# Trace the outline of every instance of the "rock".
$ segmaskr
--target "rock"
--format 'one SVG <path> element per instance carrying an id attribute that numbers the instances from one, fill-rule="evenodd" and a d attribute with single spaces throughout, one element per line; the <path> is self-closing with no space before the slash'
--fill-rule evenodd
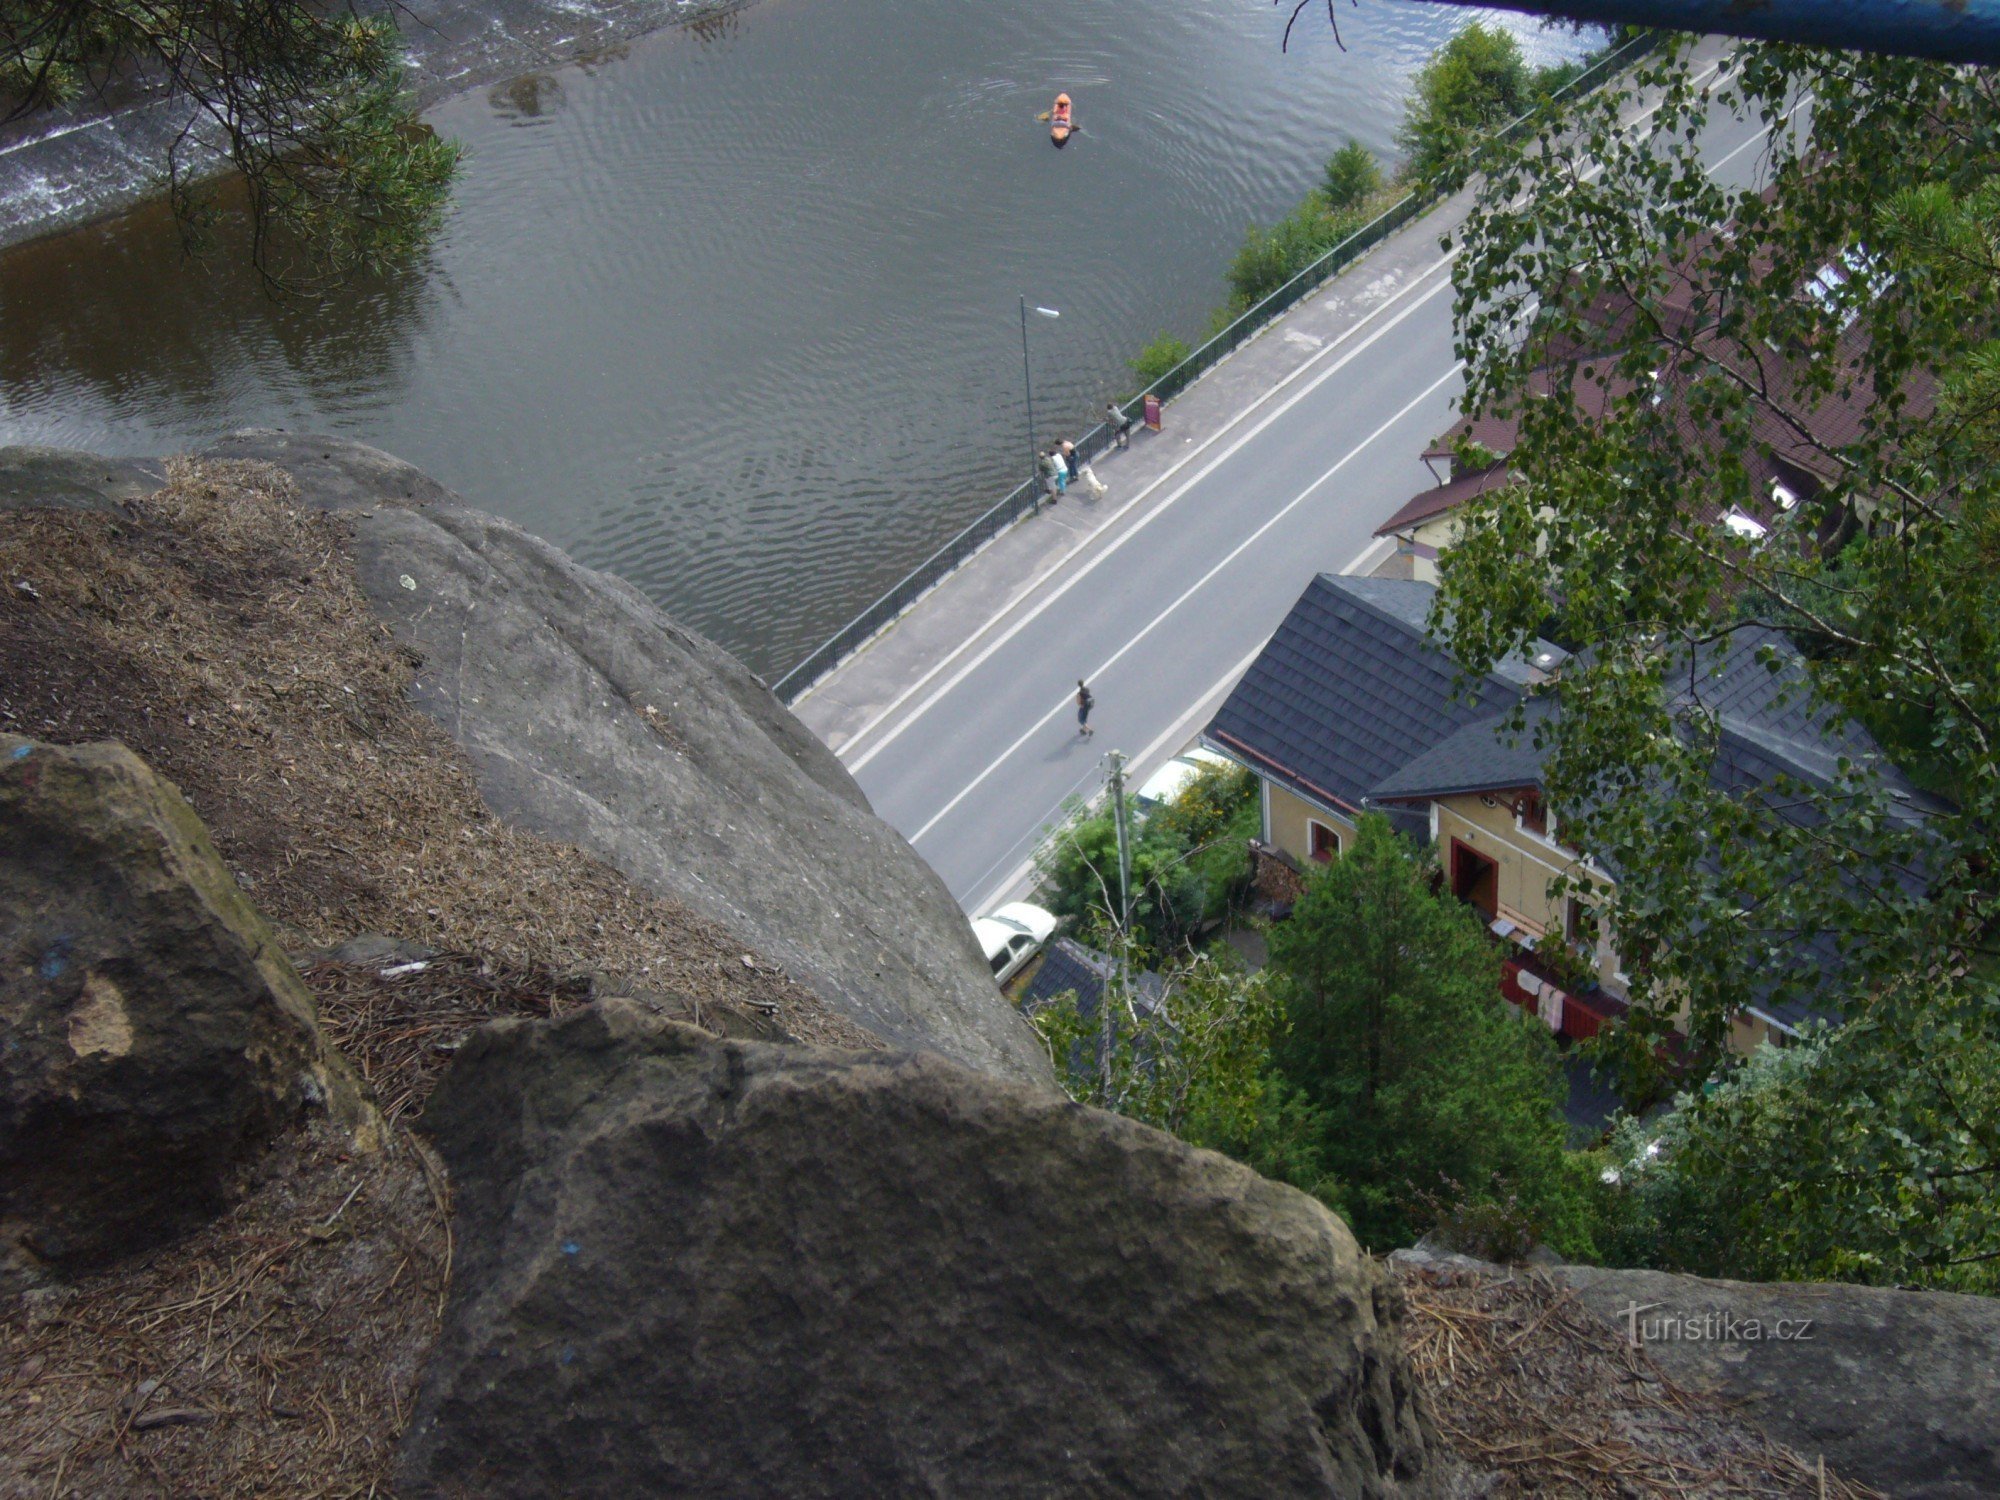
<path id="1" fill-rule="evenodd" d="M 266 461 L 292 474 L 306 502 L 349 513 L 355 527 L 354 562 L 372 609 L 423 657 L 416 697 L 469 755 L 487 804 L 510 824 L 581 848 L 642 885 L 719 924 L 851 1019 L 898 1046 L 933 1049 L 970 1067 L 1053 1088 L 1053 1070 L 1034 1032 L 997 990 L 963 913 L 938 877 L 896 832 L 879 820 L 841 763 L 733 656 L 675 623 L 628 583 L 585 567 L 509 523 L 471 509 L 402 461 L 348 440 L 251 430 L 229 436 L 204 456 Z"/>
<path id="2" fill-rule="evenodd" d="M 123 503 L 157 490 L 165 481 L 164 467 L 154 461 L 110 458 L 71 450 L 34 446 L 0 447 L 0 513 L 23 508 L 119 512 Z"/>
<path id="3" fill-rule="evenodd" d="M 1442 1493 L 1431 1432 L 1399 1346 L 1400 1301 L 1342 1224 L 1312 1199 L 1137 1123 L 919 1054 L 848 1053 L 715 1039 L 612 1000 L 552 1022 L 500 1022 L 473 1035 L 424 1115 L 454 1175 L 458 1255 L 448 1316 L 398 1456 L 397 1489 L 404 1496 L 1236 1495 L 1398 1496 Z"/>
<path id="4" fill-rule="evenodd" d="M 428 961 L 435 956 L 434 950 L 419 944 L 374 933 L 361 933 L 313 956 L 317 959 L 343 964 L 381 968 Z"/>
<path id="5" fill-rule="evenodd" d="M 51 1269 L 79 1268 L 158 1243 L 212 1215 L 228 1203 L 263 1142 L 310 1110 L 324 1109 L 370 1148 L 380 1125 L 346 1064 L 322 1043 L 311 997 L 178 792 L 117 743 L 60 748 L 0 733 L 0 1286 L 21 1287 Z"/>
<path id="6" fill-rule="evenodd" d="M 1747 1283 L 1637 1270 L 1613 1270 L 1571 1265 L 1552 1270 L 1591 1309 L 1641 1341 L 1648 1355 L 1677 1383 L 1743 1403 L 1744 1414 L 1774 1439 L 1810 1459 L 1822 1455 L 1837 1472 L 1904 1500 L 1967 1500 L 2000 1493 L 2000 1299 L 1833 1284 Z"/>

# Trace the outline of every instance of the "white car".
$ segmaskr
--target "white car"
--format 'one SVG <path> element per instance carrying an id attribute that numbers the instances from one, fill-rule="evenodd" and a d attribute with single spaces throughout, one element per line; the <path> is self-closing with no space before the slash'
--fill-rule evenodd
<path id="1" fill-rule="evenodd" d="M 1159 806 L 1174 802 L 1204 769 L 1216 766 L 1232 766 L 1234 762 L 1215 752 L 1199 747 L 1193 747 L 1168 761 L 1143 783 L 1135 795 L 1141 816 L 1149 814 Z"/>
<path id="2" fill-rule="evenodd" d="M 971 926 L 997 982 L 1003 984 L 1017 973 L 1041 948 L 1055 930 L 1059 920 L 1041 907 L 1017 901 L 1001 907 L 985 917 L 973 919 Z"/>

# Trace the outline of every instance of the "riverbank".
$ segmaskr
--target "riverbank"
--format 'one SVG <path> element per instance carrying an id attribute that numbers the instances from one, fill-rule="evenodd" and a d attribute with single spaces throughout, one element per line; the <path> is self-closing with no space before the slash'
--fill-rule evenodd
<path id="1" fill-rule="evenodd" d="M 54 234 L 124 210 L 159 194 L 166 149 L 191 125 L 191 103 L 141 79 L 116 80 L 104 93 L 18 120 L 0 130 L 0 250 Z M 484 84 L 601 55 L 646 34 L 670 25 L 695 26 L 714 22 L 750 2 L 746 0 L 409 0 L 394 9 L 404 43 L 408 88 L 417 111 Z M 196 175 L 219 175 L 227 160 L 209 132 L 196 131 Z"/>

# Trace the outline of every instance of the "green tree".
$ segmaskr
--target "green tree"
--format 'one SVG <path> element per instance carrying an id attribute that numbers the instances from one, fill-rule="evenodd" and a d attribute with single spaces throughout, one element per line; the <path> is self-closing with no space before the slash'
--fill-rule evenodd
<path id="1" fill-rule="evenodd" d="M 1170 969 L 1143 1005 L 1116 980 L 1106 987 L 1111 1035 L 1106 1043 L 1103 1015 L 1082 1013 L 1072 992 L 1032 1016 L 1070 1097 L 1145 1121 L 1197 1146 L 1218 1150 L 1340 1208 L 1338 1191 L 1320 1156 L 1321 1124 L 1306 1103 L 1268 1069 L 1271 1042 L 1284 1024 L 1283 1011 L 1264 976 L 1243 974 L 1238 966 L 1219 957 L 1199 956 Z"/>
<path id="2" fill-rule="evenodd" d="M 1142 387 L 1150 387 L 1158 383 L 1165 375 L 1187 359 L 1192 351 L 1185 341 L 1173 335 L 1162 333 L 1144 347 L 1136 357 L 1127 363 Z"/>
<path id="3" fill-rule="evenodd" d="M 1534 93 L 1534 78 L 1513 35 L 1504 28 L 1473 21 L 1436 52 L 1412 80 L 1410 96 L 1396 140 L 1406 154 L 1403 175 L 1414 182 L 1445 176 L 1467 157 L 1483 133 L 1526 112 Z"/>
<path id="4" fill-rule="evenodd" d="M 1614 1139 L 1614 1193 L 1601 1248 L 1614 1261 L 1754 1279 L 1830 1279 L 1934 1286 L 1989 1294 L 2000 1289 L 2000 1203 L 1994 1179 L 2000 1168 L 2000 1008 L 1957 995 L 1927 997 L 1905 992 L 1898 1001 L 1835 1031 L 1822 1028 L 1784 1050 L 1765 1047 L 1715 1085 L 1679 1098 L 1675 1110 L 1649 1126 L 1627 1120 Z"/>
<path id="5" fill-rule="evenodd" d="M 212 149 L 226 156 L 248 188 L 254 261 L 273 281 L 296 282 L 344 276 L 405 256 L 426 241 L 439 221 L 458 151 L 412 119 L 403 94 L 399 39 L 390 21 L 343 6 L 329 8 L 288 0 L 256 5 L 238 0 L 0 0 L 0 90 L 14 119 L 131 75 L 164 81 L 189 106 L 189 128 L 168 146 L 159 165 L 177 215 L 192 236 L 213 208 L 199 187 Z"/>
<path id="6" fill-rule="evenodd" d="M 1635 984 L 1634 1042 L 1645 1050 L 1681 1005 L 1697 1052 L 1711 1059 L 1744 1005 L 1804 1001 L 1850 1028 L 1819 1054 L 1690 1112 L 1685 1174 L 1718 1202 L 1751 1204 L 1770 1186 L 1784 1212 L 1736 1214 L 1720 1244 L 1749 1273 L 1897 1275 L 1989 1253 L 1962 1226 L 2000 1213 L 1992 1092 L 1937 1085 L 1990 1068 L 1996 961 L 1994 872 L 2000 861 L 2000 445 L 1995 428 L 2000 109 L 1992 71 L 1781 46 L 1746 46 L 1719 82 L 1699 83 L 1679 52 L 1632 80 L 1663 91 L 1651 130 L 1628 132 L 1617 117 L 1629 89 L 1578 100 L 1565 121 L 1486 149 L 1487 184 L 1464 229 L 1454 276 L 1470 407 L 1516 412 L 1520 434 L 1509 463 L 1524 485 L 1483 495 L 1443 564 L 1438 625 L 1455 658 L 1475 672 L 1521 649 L 1558 610 L 1567 636 L 1587 648 L 1549 689 L 1561 702 L 1543 771 L 1567 839 L 1620 871 L 1611 919 Z M 1782 630 L 1801 649 L 1818 692 L 1874 729 L 1952 801 L 1914 804 L 1871 765 L 1841 761 L 1814 781 L 1750 786 L 1719 772 L 1713 718 L 1699 708 L 1709 647 L 1745 620 Z M 1718 114 L 1777 124 L 1807 97 L 1814 108 L 1770 136 L 1764 182 L 1736 191 L 1709 177 L 1696 144 Z M 1734 505 L 1771 511 L 1750 459 L 1780 450 L 1819 473 L 1822 484 L 1751 545 L 1708 519 Z M 1594 356 L 1591 402 L 1521 399 L 1534 381 L 1584 350 Z M 1777 1117 L 1808 1146 L 1797 1169 L 1725 1146 Z M 1801 934 L 1827 935 L 1839 961 L 1820 968 L 1787 963 Z M 1926 1214 L 1964 1243 L 1941 1260 Z M 1817 419 L 1831 409 L 1862 414 L 1842 430 Z"/>
<path id="7" fill-rule="evenodd" d="M 1320 191 L 1325 204 L 1334 211 L 1354 211 L 1363 209 L 1383 188 L 1383 176 L 1380 166 L 1371 152 L 1357 141 L 1351 139 L 1327 162 Z"/>
<path id="8" fill-rule="evenodd" d="M 1169 962 L 1188 951 L 1206 925 L 1225 919 L 1246 886 L 1249 872 L 1248 841 L 1257 831 L 1254 777 L 1239 768 L 1209 767 L 1194 778 L 1175 801 L 1145 816 L 1128 792 L 1130 940 L 1147 953 Z M 1117 930 L 1119 923 L 1119 884 L 1115 820 L 1110 806 L 1080 810 L 1037 854 L 1038 901 L 1078 931 Z"/>
<path id="9" fill-rule="evenodd" d="M 1587 1215 L 1564 1149 L 1563 1083 L 1547 1030 L 1500 998 L 1498 957 L 1477 920 L 1461 903 L 1435 889 L 1428 869 L 1379 815 L 1368 815 L 1346 853 L 1313 877 L 1288 920 L 1270 932 L 1271 966 L 1290 1021 L 1273 1046 L 1277 1069 L 1324 1118 L 1323 1161 L 1343 1185 L 1343 1201 L 1359 1238 L 1379 1250 L 1408 1242 L 1422 1232 L 1425 1204 L 1446 1195 L 1481 1201 L 1514 1198 L 1544 1239 L 1573 1254 L 1588 1248 Z"/>

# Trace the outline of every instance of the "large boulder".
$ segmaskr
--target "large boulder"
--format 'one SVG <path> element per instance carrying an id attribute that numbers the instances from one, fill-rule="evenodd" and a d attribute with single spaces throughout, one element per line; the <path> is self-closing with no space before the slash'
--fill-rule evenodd
<path id="1" fill-rule="evenodd" d="M 1257 1495 L 1394 1496 L 1435 1493 L 1434 1441 L 1397 1342 L 1400 1303 L 1341 1222 L 1308 1197 L 1142 1125 L 917 1054 L 857 1054 L 715 1039 L 612 1000 L 554 1022 L 497 1023 L 470 1040 L 425 1111 L 455 1180 L 457 1252 L 451 1305 L 399 1455 L 398 1493 L 419 1496 Z"/>
<path id="2" fill-rule="evenodd" d="M 876 817 L 845 767 L 741 663 L 706 639 L 678 626 L 629 583 L 581 565 L 512 524 L 467 507 L 409 464 L 346 440 L 252 430 L 217 443 L 207 456 L 270 462 L 293 476 L 305 501 L 347 513 L 355 526 L 354 564 L 371 607 L 423 660 L 415 696 L 469 755 L 485 802 L 512 825 L 577 847 L 731 931 L 843 1014 L 897 1046 L 932 1049 L 970 1067 L 1053 1088 L 1051 1064 L 1032 1030 L 998 992 L 965 918 L 945 886 L 902 837 Z"/>
<path id="3" fill-rule="evenodd" d="M 1809 1458 L 1821 1455 L 1840 1473 L 1904 1500 L 1963 1500 L 2000 1495 L 2000 1299 L 1836 1284 L 1748 1283 L 1638 1270 L 1564 1266 L 1552 1272 L 1682 1386 L 1722 1396 L 1778 1441 Z"/>
<path id="4" fill-rule="evenodd" d="M 193 811 L 174 789 L 119 744 L 59 748 L 0 733 L 0 1286 L 20 1286 L 54 1269 L 85 1266 L 159 1242 L 215 1213 L 229 1201 L 264 1142 L 311 1110 L 327 1110 L 366 1147 L 379 1125 L 347 1066 L 322 1043 L 312 1001 L 263 919 L 241 894 Z"/>

